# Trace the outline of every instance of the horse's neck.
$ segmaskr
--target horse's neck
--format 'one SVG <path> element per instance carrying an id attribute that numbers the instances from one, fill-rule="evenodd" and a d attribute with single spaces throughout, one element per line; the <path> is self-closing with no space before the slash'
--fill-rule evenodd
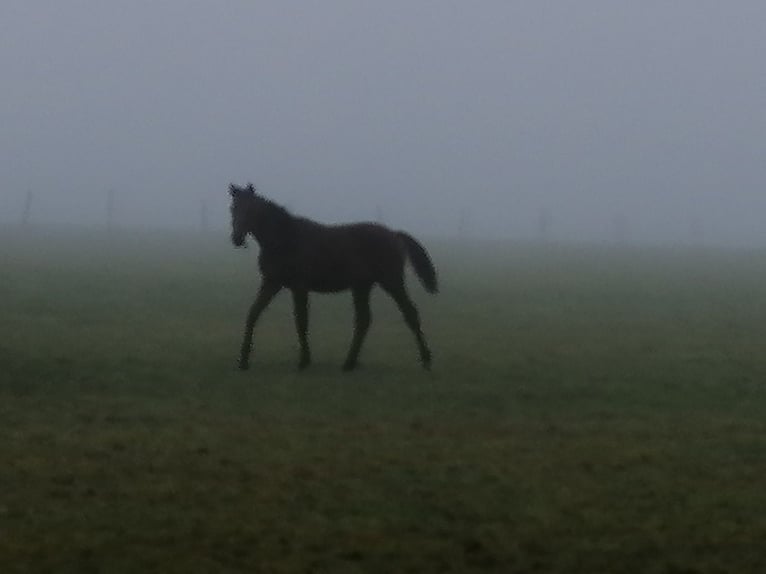
<path id="1" fill-rule="evenodd" d="M 255 231 L 252 234 L 262 251 L 271 251 L 276 250 L 283 241 L 279 234 L 265 234 L 261 232 Z"/>
<path id="2" fill-rule="evenodd" d="M 295 242 L 296 226 L 297 221 L 293 218 L 289 216 L 280 220 L 270 220 L 266 219 L 262 224 L 256 226 L 252 233 L 262 250 L 270 252 L 275 252 L 285 251 Z"/>

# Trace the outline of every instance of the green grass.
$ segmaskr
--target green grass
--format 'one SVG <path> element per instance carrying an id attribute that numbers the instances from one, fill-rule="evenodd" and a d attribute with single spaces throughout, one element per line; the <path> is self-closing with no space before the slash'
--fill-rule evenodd
<path id="1" fill-rule="evenodd" d="M 5 230 L 0 235 L 0 555 L 1 572 L 523 572 L 760 573 L 766 571 L 766 253 L 625 248 L 621 249 L 480 243 L 464 246 L 428 241 L 440 271 L 442 294 L 431 298 L 409 277 L 436 360 L 432 374 L 420 370 L 415 346 L 394 306 L 379 293 L 373 299 L 373 324 L 358 373 L 339 372 L 351 335 L 352 313 L 349 295 L 312 297 L 311 329 L 314 364 L 307 372 L 296 372 L 297 349 L 288 296 L 282 294 L 258 324 L 252 369 L 244 374 L 234 368 L 244 315 L 256 287 L 255 250 L 237 252 L 220 239 L 157 233 L 105 235 L 68 231 L 25 233 Z"/>

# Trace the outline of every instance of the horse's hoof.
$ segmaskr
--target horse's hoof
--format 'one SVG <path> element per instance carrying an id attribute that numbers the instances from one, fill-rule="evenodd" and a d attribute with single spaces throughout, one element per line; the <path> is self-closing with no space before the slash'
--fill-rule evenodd
<path id="1" fill-rule="evenodd" d="M 306 370 L 310 365 L 311 361 L 307 359 L 305 360 L 301 360 L 298 365 L 298 370 L 301 371 Z"/>
<path id="2" fill-rule="evenodd" d="M 432 370 L 431 369 L 432 356 L 430 350 L 428 350 L 422 355 L 421 360 L 424 369 L 428 371 Z"/>
<path id="3" fill-rule="evenodd" d="M 351 363 L 347 362 L 343 364 L 342 371 L 345 372 L 350 372 L 356 369 L 356 365 L 357 367 L 356 363 Z"/>
<path id="4" fill-rule="evenodd" d="M 248 370 L 249 368 L 249 362 L 247 361 L 239 361 L 238 366 L 239 370 L 244 371 Z"/>

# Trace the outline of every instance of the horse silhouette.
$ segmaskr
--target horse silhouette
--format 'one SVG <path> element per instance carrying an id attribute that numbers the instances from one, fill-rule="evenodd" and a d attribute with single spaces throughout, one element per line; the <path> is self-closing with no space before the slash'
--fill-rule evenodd
<path id="1" fill-rule="evenodd" d="M 371 323 L 370 294 L 373 287 L 378 284 L 397 304 L 415 337 L 423 367 L 429 370 L 431 363 L 431 353 L 421 329 L 419 314 L 406 290 L 404 276 L 405 261 L 409 260 L 427 292 L 434 293 L 438 291 L 436 270 L 426 249 L 408 233 L 395 231 L 375 223 L 355 223 L 340 225 L 325 225 L 306 218 L 294 216 L 283 207 L 257 193 L 253 185 L 240 186 L 230 184 L 231 203 L 232 243 L 238 247 L 246 246 L 246 236 L 251 234 L 260 246 L 259 263 L 262 279 L 258 293 L 247 315 L 239 362 L 240 369 L 248 369 L 254 328 L 261 313 L 282 289 L 289 289 L 292 294 L 295 320 L 300 346 L 299 368 L 304 369 L 311 363 L 311 356 L 308 339 L 308 310 L 309 292 L 333 293 L 351 289 L 355 312 L 354 336 L 342 369 L 349 371 L 356 367 L 360 350 Z"/>

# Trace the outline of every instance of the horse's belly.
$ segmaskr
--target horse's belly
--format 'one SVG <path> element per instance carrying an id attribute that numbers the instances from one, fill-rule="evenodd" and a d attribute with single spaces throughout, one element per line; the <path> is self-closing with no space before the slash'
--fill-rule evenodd
<path id="1" fill-rule="evenodd" d="M 306 288 L 312 291 L 328 293 L 342 291 L 350 288 L 356 284 L 360 283 L 367 274 L 362 272 L 362 269 L 351 267 L 345 262 L 338 262 L 334 265 L 325 265 L 319 268 L 312 269 L 305 276 Z"/>
<path id="2" fill-rule="evenodd" d="M 319 276 L 321 277 L 312 277 L 308 282 L 307 288 L 311 291 L 326 293 L 338 292 L 349 288 L 351 283 L 347 277 Z"/>

